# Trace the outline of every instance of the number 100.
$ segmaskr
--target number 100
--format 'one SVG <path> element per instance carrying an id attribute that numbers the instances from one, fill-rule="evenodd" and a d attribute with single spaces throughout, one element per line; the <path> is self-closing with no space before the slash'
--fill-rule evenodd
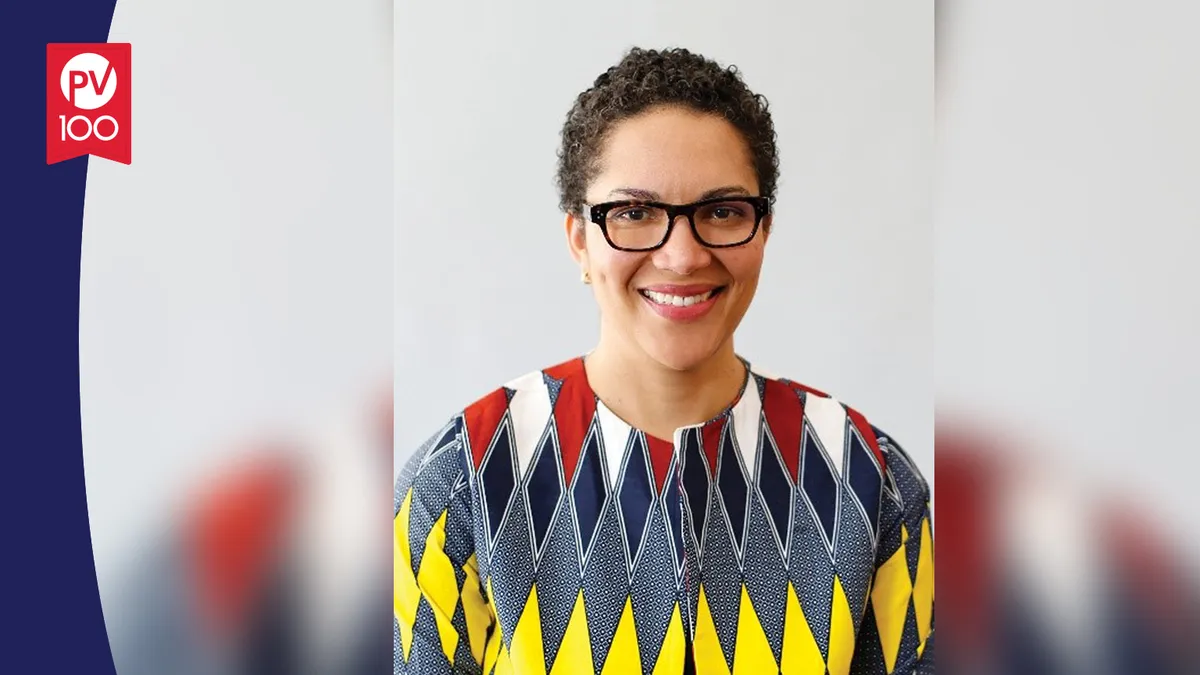
<path id="1" fill-rule="evenodd" d="M 64 115 L 59 115 L 61 130 L 61 140 L 65 142 L 69 136 L 73 141 L 83 141 L 93 136 L 102 141 L 111 141 L 119 132 L 119 126 L 117 122 L 112 116 L 104 115 L 97 118 L 94 122 L 83 115 L 75 115 L 69 119 Z M 106 136 L 100 133 L 100 123 L 105 121 L 112 123 L 112 132 Z M 86 130 L 82 135 L 76 135 L 74 130 L 78 121 L 84 122 Z"/>

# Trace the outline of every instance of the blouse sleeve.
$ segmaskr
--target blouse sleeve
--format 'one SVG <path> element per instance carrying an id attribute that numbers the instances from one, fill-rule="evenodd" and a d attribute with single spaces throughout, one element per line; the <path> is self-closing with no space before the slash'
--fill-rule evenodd
<path id="1" fill-rule="evenodd" d="M 866 609 L 859 632 L 851 669 L 854 675 L 915 674 L 934 673 L 934 568 L 931 496 L 929 485 L 906 452 L 885 434 L 875 429 L 879 446 L 886 461 L 885 490 L 881 514 L 881 526 L 873 579 Z"/>
<path id="2" fill-rule="evenodd" d="M 467 479 L 465 450 L 458 423 L 454 421 L 429 440 L 408 460 L 397 479 L 394 501 L 394 573 L 393 594 L 394 616 L 394 674 L 432 675 L 481 674 L 485 648 L 495 622 L 481 584 L 475 551 L 469 483 Z"/>

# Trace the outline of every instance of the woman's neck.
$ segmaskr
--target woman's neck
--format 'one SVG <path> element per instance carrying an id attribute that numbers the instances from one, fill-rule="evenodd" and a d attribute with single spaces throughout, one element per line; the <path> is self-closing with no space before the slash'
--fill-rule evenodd
<path id="1" fill-rule="evenodd" d="M 736 355 L 731 340 L 711 357 L 692 369 L 681 371 L 665 367 L 631 345 L 622 349 L 602 339 L 600 345 L 584 360 L 589 385 L 605 406 L 630 425 L 656 438 L 672 440 L 675 429 L 704 422 L 718 415 L 735 400 L 746 380 L 746 366 Z"/>

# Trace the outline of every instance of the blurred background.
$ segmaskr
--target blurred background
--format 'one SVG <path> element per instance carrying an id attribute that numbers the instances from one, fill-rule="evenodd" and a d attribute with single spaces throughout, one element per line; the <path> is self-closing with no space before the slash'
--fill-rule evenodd
<path id="1" fill-rule="evenodd" d="M 134 162 L 129 166 L 90 161 L 81 259 L 80 393 L 88 499 L 97 577 L 117 667 L 120 673 L 354 672 L 367 644 L 377 663 L 386 663 L 390 619 L 386 613 L 391 449 L 392 319 L 392 14 L 390 1 L 280 2 L 272 0 L 165 3 L 120 0 L 108 40 L 133 44 Z"/>
<path id="2" fill-rule="evenodd" d="M 1200 55 L 1194 37 L 1200 9 L 1188 3 L 951 0 L 937 5 L 937 173 L 935 193 L 935 367 L 937 394 L 937 584 L 942 667 L 952 673 L 1197 673 L 1200 621 L 1195 563 L 1200 536 L 1196 476 L 1200 466 L 1191 429 L 1200 399 L 1200 277 L 1193 259 L 1200 242 L 1200 96 Z"/>

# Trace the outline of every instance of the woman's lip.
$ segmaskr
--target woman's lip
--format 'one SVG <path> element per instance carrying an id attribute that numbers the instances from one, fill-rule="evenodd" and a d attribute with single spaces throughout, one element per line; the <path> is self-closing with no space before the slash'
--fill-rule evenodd
<path id="1" fill-rule="evenodd" d="M 705 300 L 691 305 L 681 306 L 660 304 L 643 294 L 638 294 L 653 312 L 666 319 L 678 322 L 688 322 L 698 320 L 707 314 L 715 305 L 723 293 L 714 293 Z M 708 288 L 721 288 L 719 287 L 704 287 Z M 698 295 L 694 291 L 691 295 Z"/>
<path id="2" fill-rule="evenodd" d="M 718 284 L 698 284 L 686 285 L 664 284 L 658 284 L 639 288 L 640 290 L 685 297 L 699 295 L 723 287 Z"/>

